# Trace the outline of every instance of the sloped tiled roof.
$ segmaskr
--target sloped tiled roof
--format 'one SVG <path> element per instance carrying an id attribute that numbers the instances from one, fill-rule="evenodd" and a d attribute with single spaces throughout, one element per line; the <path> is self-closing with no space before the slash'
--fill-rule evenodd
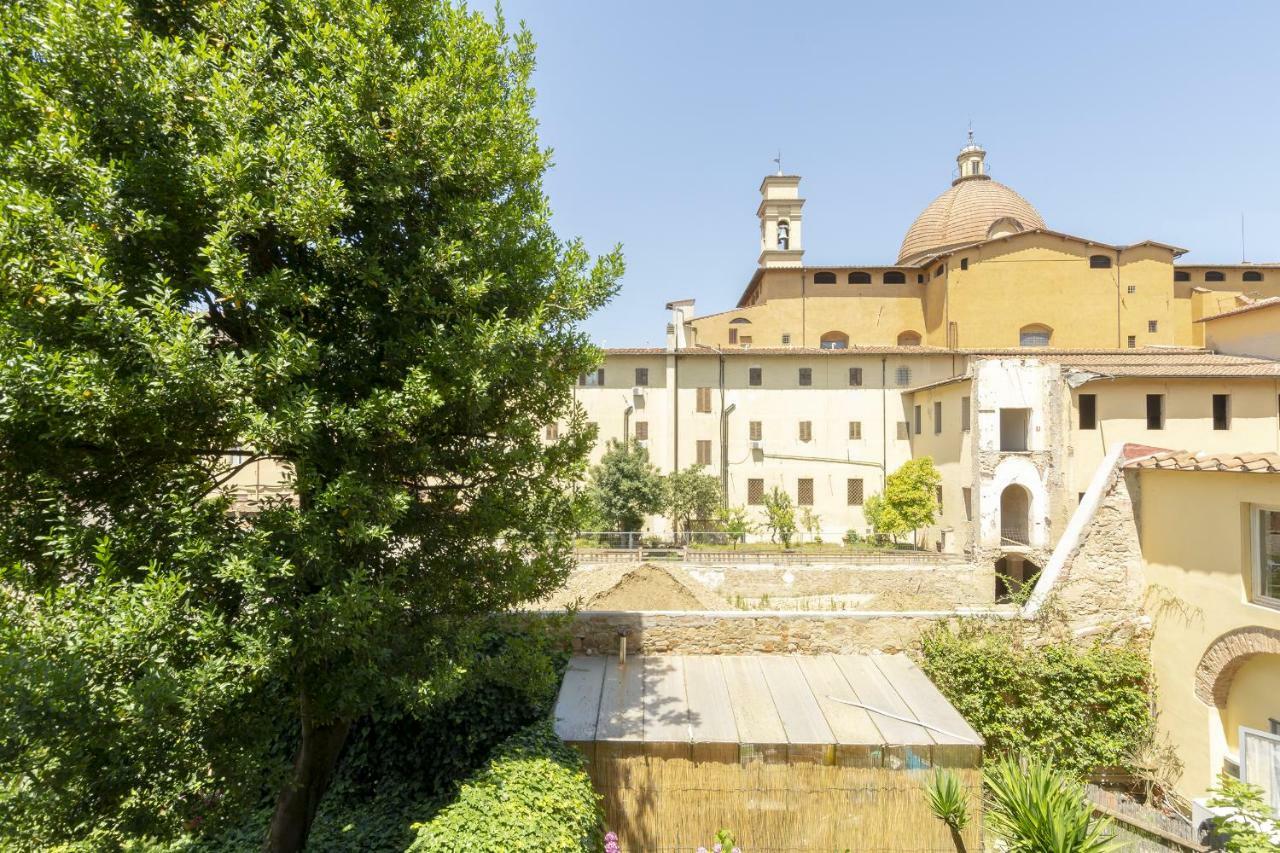
<path id="1" fill-rule="evenodd" d="M 1203 323 L 1222 318 L 1268 308 L 1280 306 L 1280 297 L 1269 297 L 1271 298 L 1262 299 L 1243 306 L 1199 319 L 1195 322 Z"/>
<path id="2" fill-rule="evenodd" d="M 1156 452 L 1134 457 L 1122 465 L 1127 469 L 1137 469 L 1254 473 L 1280 473 L 1280 453 L 1212 453 L 1150 449 Z"/>

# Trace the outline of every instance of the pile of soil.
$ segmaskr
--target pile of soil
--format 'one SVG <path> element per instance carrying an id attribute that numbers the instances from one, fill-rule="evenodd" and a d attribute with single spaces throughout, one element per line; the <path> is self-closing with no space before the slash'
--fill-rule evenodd
<path id="1" fill-rule="evenodd" d="M 662 610 L 685 611 L 722 610 L 733 609 L 725 600 L 706 589 L 675 567 L 631 564 L 593 567 L 574 571 L 563 588 L 539 603 L 540 609 L 561 609 L 577 603 L 581 611 L 615 610 L 620 611 L 649 611 Z"/>

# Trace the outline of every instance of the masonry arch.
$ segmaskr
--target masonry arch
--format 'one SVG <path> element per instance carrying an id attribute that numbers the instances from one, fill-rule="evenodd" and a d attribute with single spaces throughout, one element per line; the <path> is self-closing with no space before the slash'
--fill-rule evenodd
<path id="1" fill-rule="evenodd" d="M 897 346 L 920 346 L 922 342 L 921 334 L 912 330 L 908 330 L 900 333 L 897 337 Z"/>
<path id="2" fill-rule="evenodd" d="M 1269 654 L 1280 655 L 1280 630 L 1256 626 L 1249 626 L 1228 632 L 1218 637 L 1205 652 L 1196 668 L 1195 691 L 1198 698 L 1206 704 L 1225 709 L 1229 697 L 1233 679 L 1241 667 L 1257 656 Z"/>
<path id="3" fill-rule="evenodd" d="M 979 518 L 981 544 L 998 549 L 1009 532 L 1019 533 L 1024 542 L 1006 543 L 1009 547 L 1045 547 L 1047 535 L 1048 496 L 1040 472 L 1032 461 L 1025 456 L 1007 456 L 997 465 L 992 477 L 982 484 L 979 506 L 983 508 Z M 1025 531 L 1004 528 L 1006 514 L 1012 522 L 1015 518 L 1021 521 Z M 1008 491 L 1011 486 L 1019 487 L 1019 491 Z"/>
<path id="4" fill-rule="evenodd" d="M 849 337 L 846 333 L 836 330 L 832 330 L 822 334 L 820 340 L 820 345 L 822 349 L 847 349 L 849 344 Z"/>

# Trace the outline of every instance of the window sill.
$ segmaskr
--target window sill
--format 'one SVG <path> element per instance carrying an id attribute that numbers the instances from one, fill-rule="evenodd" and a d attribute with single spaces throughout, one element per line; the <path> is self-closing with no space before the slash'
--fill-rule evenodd
<path id="1" fill-rule="evenodd" d="M 1280 611 L 1280 599 L 1259 596 L 1250 598 L 1248 602 L 1250 605 L 1272 611 Z"/>

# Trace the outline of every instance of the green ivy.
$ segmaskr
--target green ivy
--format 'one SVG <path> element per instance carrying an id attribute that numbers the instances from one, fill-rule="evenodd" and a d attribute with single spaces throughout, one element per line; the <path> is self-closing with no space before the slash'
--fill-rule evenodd
<path id="1" fill-rule="evenodd" d="M 1052 762 L 1056 767 L 1082 775 L 1100 766 L 1131 767 L 1133 755 L 1150 739 L 1153 723 L 1149 708 L 1152 679 L 1148 657 L 1141 647 L 1097 644 L 1084 649 L 1066 643 L 1037 646 L 1021 645 L 1007 628 L 985 623 L 963 626 L 957 634 L 939 628 L 924 637 L 922 667 L 944 695 L 986 740 L 989 754 L 1031 754 Z"/>
<path id="2" fill-rule="evenodd" d="M 549 721 L 542 721 L 518 733 L 500 746 L 486 767 L 463 785 L 458 798 L 428 822 L 417 827 L 418 836 L 409 853 L 460 853 L 464 851 L 492 850 L 507 853 L 593 853 L 601 849 L 603 825 L 599 799 L 584 768 L 583 756 L 557 738 Z"/>

